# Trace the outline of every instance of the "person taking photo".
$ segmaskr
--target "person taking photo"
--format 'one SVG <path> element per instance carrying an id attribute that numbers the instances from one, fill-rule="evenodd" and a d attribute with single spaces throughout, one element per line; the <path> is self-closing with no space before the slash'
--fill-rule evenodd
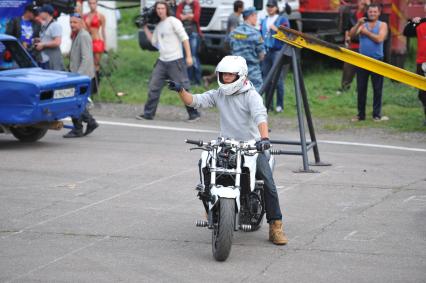
<path id="1" fill-rule="evenodd" d="M 171 16 L 171 11 L 167 2 L 160 0 L 155 3 L 154 8 L 160 21 L 156 26 L 153 33 L 149 29 L 147 25 L 144 25 L 144 31 L 148 39 L 159 51 L 160 55 L 155 64 L 149 83 L 148 99 L 144 107 L 144 112 L 135 118 L 140 119 L 152 120 L 155 116 L 161 92 L 166 80 L 169 79 L 177 82 L 181 84 L 188 90 L 190 86 L 187 71 L 187 67 L 192 66 L 193 62 L 189 42 L 189 38 L 185 31 L 182 22 L 173 16 Z M 199 119 L 200 115 L 196 109 L 186 106 L 187 111 L 189 115 L 189 121 L 195 121 Z M 182 43 L 184 48 L 186 64 L 183 58 Z"/>

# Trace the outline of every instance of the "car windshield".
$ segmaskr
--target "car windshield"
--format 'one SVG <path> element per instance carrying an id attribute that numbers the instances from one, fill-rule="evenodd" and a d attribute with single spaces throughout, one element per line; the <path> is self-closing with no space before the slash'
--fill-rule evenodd
<path id="1" fill-rule="evenodd" d="M 27 68 L 36 67 L 36 66 L 29 56 L 20 45 L 16 41 L 10 40 L 4 40 L 0 42 L 0 71 L 22 68 Z"/>

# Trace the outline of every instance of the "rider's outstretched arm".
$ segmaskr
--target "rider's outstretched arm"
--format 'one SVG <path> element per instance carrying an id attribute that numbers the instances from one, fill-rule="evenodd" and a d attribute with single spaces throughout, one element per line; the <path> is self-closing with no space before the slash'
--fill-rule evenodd
<path id="1" fill-rule="evenodd" d="M 193 103 L 193 95 L 187 91 L 186 90 L 184 87 L 179 93 L 179 96 L 184 103 L 184 104 L 189 106 L 190 105 Z"/>
<path id="2" fill-rule="evenodd" d="M 182 84 L 169 80 L 167 81 L 168 85 L 168 88 L 171 90 L 176 91 L 179 95 L 179 96 L 184 103 L 184 104 L 189 106 L 190 105 L 193 103 L 193 98 L 192 94 L 187 91 L 183 86 Z"/>
<path id="3" fill-rule="evenodd" d="M 269 135 L 268 126 L 267 122 L 262 122 L 258 124 L 258 128 L 260 133 L 261 139 L 269 138 Z"/>
<path id="4" fill-rule="evenodd" d="M 216 90 L 212 90 L 199 94 L 194 95 L 187 91 L 182 85 L 182 84 L 169 80 L 167 81 L 168 85 L 168 89 L 175 91 L 179 94 L 179 96 L 184 103 L 185 105 L 190 106 L 196 108 L 202 108 L 213 107 L 216 105 L 215 98 Z"/>

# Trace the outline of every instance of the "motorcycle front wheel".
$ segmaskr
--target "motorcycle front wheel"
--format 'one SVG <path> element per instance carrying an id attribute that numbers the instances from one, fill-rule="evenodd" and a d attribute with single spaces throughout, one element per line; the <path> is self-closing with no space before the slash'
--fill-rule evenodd
<path id="1" fill-rule="evenodd" d="M 214 258 L 218 261 L 225 261 L 228 257 L 230 253 L 232 245 L 232 241 L 235 224 L 235 199 L 229 199 L 221 198 L 215 214 L 216 217 L 212 234 L 212 250 Z"/>

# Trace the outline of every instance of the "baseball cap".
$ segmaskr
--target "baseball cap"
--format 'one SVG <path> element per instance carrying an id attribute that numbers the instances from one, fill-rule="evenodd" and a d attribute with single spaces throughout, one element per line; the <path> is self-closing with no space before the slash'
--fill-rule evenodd
<path id="1" fill-rule="evenodd" d="M 245 9 L 242 14 L 244 18 L 246 18 L 254 13 L 256 13 L 256 11 L 255 7 L 250 7 L 246 9 Z"/>
<path id="2" fill-rule="evenodd" d="M 35 6 L 31 4 L 27 5 L 26 5 L 24 9 L 24 11 L 26 11 L 34 13 L 35 11 Z"/>
<path id="3" fill-rule="evenodd" d="M 278 5 L 277 0 L 268 0 L 266 6 L 273 6 L 278 7 Z"/>
<path id="4" fill-rule="evenodd" d="M 39 12 L 45 12 L 51 15 L 55 14 L 54 13 L 54 9 L 52 5 L 48 4 L 44 4 L 40 9 Z"/>

